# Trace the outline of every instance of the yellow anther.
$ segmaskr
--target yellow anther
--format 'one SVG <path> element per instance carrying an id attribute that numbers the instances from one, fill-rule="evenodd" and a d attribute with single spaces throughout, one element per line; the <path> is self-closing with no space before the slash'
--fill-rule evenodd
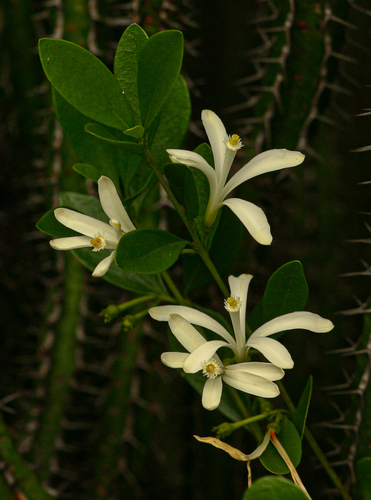
<path id="1" fill-rule="evenodd" d="M 234 146 L 238 145 L 238 144 L 240 140 L 240 139 L 239 135 L 235 134 L 234 134 L 230 137 L 229 142 L 230 144 Z"/>
<path id="2" fill-rule="evenodd" d="M 227 311 L 232 312 L 238 312 L 242 305 L 242 301 L 237 297 L 236 297 L 231 296 L 224 300 L 224 306 Z"/>
<path id="3" fill-rule="evenodd" d="M 90 240 L 91 245 L 93 245 L 93 251 L 97 252 L 105 248 L 106 246 L 105 238 L 99 235 Z"/>

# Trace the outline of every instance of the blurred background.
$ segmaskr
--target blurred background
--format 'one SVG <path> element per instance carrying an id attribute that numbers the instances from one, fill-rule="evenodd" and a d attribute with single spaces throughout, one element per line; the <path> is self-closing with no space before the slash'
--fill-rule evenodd
<path id="1" fill-rule="evenodd" d="M 180 29 L 185 36 L 184 76 L 189 86 L 192 102 L 192 119 L 184 147 L 190 150 L 206 140 L 200 119 L 201 109 L 212 109 L 222 118 L 229 134 L 238 133 L 245 143 L 235 167 L 241 166 L 254 154 L 269 148 L 299 149 L 307 156 L 301 167 L 252 179 L 240 188 L 240 195 L 264 208 L 272 228 L 273 245 L 266 249 L 253 244 L 249 235 L 228 274 L 247 272 L 254 275 L 249 296 L 250 311 L 261 297 L 270 275 L 284 263 L 295 259 L 302 261 L 310 290 L 308 309 L 331 319 L 336 325 L 335 331 L 323 336 L 299 332 L 284 339 L 297 364 L 284 379 L 296 403 L 311 372 L 314 376 L 315 392 L 308 423 L 345 483 L 352 489 L 354 459 L 369 455 L 367 420 L 370 409 L 367 382 L 361 394 L 346 394 L 326 387 L 344 384 L 345 391 L 356 389 L 369 364 L 367 354 L 345 357 L 331 351 L 369 342 L 368 302 L 370 289 L 370 205 L 371 154 L 366 147 L 371 144 L 369 109 L 371 105 L 370 6 L 368 0 L 213 0 L 135 0 L 126 3 L 115 0 L 3 0 L 0 5 L 0 141 L 1 147 L 0 244 L 1 254 L 0 295 L 2 346 L 0 353 L 0 409 L 18 450 L 53 496 L 68 499 L 223 499 L 240 499 L 246 486 L 246 468 L 221 452 L 196 443 L 191 435 L 211 436 L 211 428 L 226 420 L 220 413 L 203 410 L 199 397 L 177 373 L 161 365 L 160 356 L 167 343 L 165 328 L 155 330 L 150 321 L 126 330 L 119 321 L 107 326 L 98 314 L 107 305 L 126 301 L 133 296 L 89 275 L 70 255 L 54 252 L 35 225 L 44 212 L 57 205 L 60 189 L 84 192 L 92 188 L 71 169 L 78 160 L 65 139 L 54 117 L 49 86 L 38 59 L 37 42 L 40 37 L 64 38 L 87 48 L 111 68 L 116 47 L 125 28 L 135 21 L 150 35 L 165 29 Z M 305 445 L 305 460 L 298 470 L 313 497 L 339 498 L 328 479 Z M 3 463 L 3 499 L 13 498 L 19 487 L 11 470 Z M 254 441 L 242 430 L 228 440 L 248 454 L 254 447 Z M 204 296 L 220 298 L 212 285 L 195 292 L 192 298 L 202 302 Z M 253 479 L 265 473 L 259 463 L 253 464 Z M 358 418 L 361 407 L 366 411 L 363 420 Z"/>

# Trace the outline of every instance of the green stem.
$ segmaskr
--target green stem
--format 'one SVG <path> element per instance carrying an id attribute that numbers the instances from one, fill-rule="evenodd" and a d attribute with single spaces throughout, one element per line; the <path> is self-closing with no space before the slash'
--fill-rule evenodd
<path id="1" fill-rule="evenodd" d="M 184 305 L 185 300 L 184 299 L 182 295 L 168 273 L 166 271 L 162 271 L 162 276 L 168 287 L 174 296 L 174 297 L 179 303 Z"/>
<path id="2" fill-rule="evenodd" d="M 347 491 L 325 456 L 317 443 L 315 439 L 307 427 L 305 429 L 304 435 L 308 443 L 324 468 L 332 481 L 337 488 L 340 494 L 344 500 L 352 500 L 352 498 Z M 282 383 L 278 382 L 281 394 L 288 408 L 293 415 L 296 410 L 295 406 Z"/>
<path id="3" fill-rule="evenodd" d="M 195 249 L 209 270 L 226 299 L 229 295 L 229 292 L 218 272 L 215 266 L 211 260 L 199 237 L 194 224 L 189 221 L 188 220 L 181 206 L 175 197 L 170 187 L 165 180 L 151 154 L 148 144 L 145 142 L 143 143 L 144 149 L 144 159 L 154 172 L 184 224 L 192 238 L 195 245 Z"/>
<path id="4" fill-rule="evenodd" d="M 228 389 L 237 406 L 241 413 L 245 418 L 247 420 L 252 418 L 248 410 L 245 405 L 242 401 L 237 390 L 230 386 L 228 386 Z M 256 423 L 257 422 L 251 422 L 249 427 L 252 433 L 258 442 L 263 438 L 263 434 L 260 428 Z"/>
<path id="5" fill-rule="evenodd" d="M 52 500 L 52 496 L 45 491 L 44 491 L 35 474 L 25 463 L 20 455 L 15 448 L 4 421 L 0 414 L 0 454 L 1 460 L 5 462 L 7 466 L 11 469 L 11 474 L 26 497 L 30 500 Z M 0 498 L 6 500 L 6 496 Z"/>

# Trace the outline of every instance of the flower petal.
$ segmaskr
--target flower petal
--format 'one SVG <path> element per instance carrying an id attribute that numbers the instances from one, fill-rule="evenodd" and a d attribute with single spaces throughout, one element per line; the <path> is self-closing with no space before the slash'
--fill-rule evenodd
<path id="1" fill-rule="evenodd" d="M 241 306 L 239 311 L 235 312 L 230 312 L 230 316 L 233 324 L 235 335 L 238 347 L 240 348 L 245 345 L 246 339 L 246 315 L 247 297 L 249 285 L 251 280 L 254 276 L 247 274 L 241 274 L 239 277 L 229 276 L 228 280 L 230 288 L 231 296 L 239 298 L 241 301 Z"/>
<path id="2" fill-rule="evenodd" d="M 58 221 L 65 226 L 91 238 L 95 237 L 98 232 L 102 232 L 107 239 L 109 237 L 117 242 L 117 238 L 116 231 L 108 224 L 101 221 L 75 211 L 65 208 L 58 208 L 54 210 L 55 217 Z"/>
<path id="3" fill-rule="evenodd" d="M 226 196 L 239 185 L 249 179 L 264 173 L 270 172 L 285 168 L 294 167 L 300 164 L 304 161 L 305 156 L 301 153 L 297 151 L 290 151 L 286 149 L 272 149 L 259 154 L 252 159 L 233 176 L 224 187 L 223 194 L 224 198 Z"/>
<path id="4" fill-rule="evenodd" d="M 262 209 L 251 203 L 244 200 L 233 198 L 231 198 L 222 202 L 231 209 L 244 225 L 254 239 L 259 243 L 265 245 L 271 244 L 272 238 L 270 231 L 270 227 L 266 217 Z"/>
<path id="5" fill-rule="evenodd" d="M 247 343 L 248 346 L 256 349 L 262 353 L 269 362 L 281 368 L 286 369 L 290 369 L 294 367 L 294 363 L 288 350 L 279 342 L 277 340 L 266 337 L 256 337 L 253 339 L 250 338 Z"/>
<path id="6" fill-rule="evenodd" d="M 249 340 L 258 337 L 265 337 L 280 332 L 296 329 L 303 329 L 318 333 L 325 333 L 331 331 L 334 327 L 332 322 L 316 314 L 304 311 L 290 313 L 280 316 L 269 321 L 254 331 Z"/>
<path id="7" fill-rule="evenodd" d="M 111 252 L 109 256 L 105 258 L 97 265 L 92 274 L 93 277 L 100 277 L 104 275 L 109 269 L 114 259 L 115 252 Z"/>
<path id="8" fill-rule="evenodd" d="M 228 365 L 228 374 L 231 370 L 233 371 L 237 371 L 254 374 L 264 378 L 268 380 L 273 381 L 282 379 L 284 375 L 284 371 L 280 368 L 270 363 L 256 362 L 244 362 L 231 365 Z"/>
<path id="9" fill-rule="evenodd" d="M 222 378 L 220 376 L 214 379 L 209 378 L 205 383 L 202 394 L 202 404 L 204 408 L 211 411 L 215 409 L 219 406 L 221 398 L 222 392 Z"/>
<path id="10" fill-rule="evenodd" d="M 188 353 L 172 352 L 166 352 L 161 355 L 161 359 L 162 363 L 171 368 L 183 368 L 184 362 L 187 358 L 189 355 Z"/>
<path id="11" fill-rule="evenodd" d="M 104 211 L 110 220 L 115 218 L 120 223 L 122 229 L 125 233 L 136 229 L 129 217 L 122 203 L 112 180 L 105 176 L 101 176 L 98 182 L 98 191 L 101 205 Z"/>
<path id="12" fill-rule="evenodd" d="M 75 236 L 71 237 L 66 237 L 55 239 L 50 241 L 50 244 L 53 249 L 60 250 L 68 250 L 87 247 L 90 247 L 94 246 L 90 243 L 91 238 L 84 236 Z"/>
<path id="13" fill-rule="evenodd" d="M 232 345 L 234 346 L 237 344 L 231 335 L 222 325 L 206 314 L 193 308 L 185 306 L 168 305 L 166 306 L 160 306 L 151 308 L 149 311 L 150 316 L 157 321 L 169 321 L 169 314 L 179 314 L 190 323 L 206 328 L 218 334 L 219 335 Z"/>
<path id="14" fill-rule="evenodd" d="M 201 118 L 211 146 L 214 158 L 215 166 L 215 170 L 219 179 L 224 162 L 226 151 L 226 144 L 225 142 L 228 137 L 225 129 L 224 125 L 220 119 L 213 111 L 209 110 L 202 110 Z"/>
<path id="15" fill-rule="evenodd" d="M 186 320 L 178 314 L 171 314 L 169 318 L 169 326 L 172 332 L 179 342 L 190 352 L 194 351 L 203 344 L 207 342 L 205 338 Z"/>
<path id="16" fill-rule="evenodd" d="M 215 340 L 204 343 L 191 353 L 185 362 L 183 368 L 186 373 L 195 373 L 202 369 L 202 362 L 207 361 L 212 358 L 216 351 L 221 347 L 230 347 L 229 344 L 224 341 Z"/>
<path id="17" fill-rule="evenodd" d="M 224 382 L 233 387 L 244 392 L 257 396 L 271 398 L 275 397 L 279 395 L 279 390 L 276 384 L 261 377 L 253 374 L 240 372 L 233 370 L 229 370 L 229 367 L 226 367 L 226 371 L 222 378 Z"/>
<path id="18" fill-rule="evenodd" d="M 269 429 L 266 433 L 262 442 L 253 452 L 248 455 L 247 456 L 248 460 L 253 460 L 257 458 L 262 455 L 263 451 L 264 452 L 268 445 L 270 440 L 270 432 Z"/>

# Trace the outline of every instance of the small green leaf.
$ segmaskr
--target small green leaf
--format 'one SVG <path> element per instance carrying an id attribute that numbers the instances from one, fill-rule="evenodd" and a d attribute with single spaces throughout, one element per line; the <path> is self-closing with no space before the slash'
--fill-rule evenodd
<path id="1" fill-rule="evenodd" d="M 191 220 L 198 216 L 198 199 L 197 190 L 194 178 L 187 166 L 178 164 L 167 164 L 164 171 L 174 195 L 179 203 L 185 208 L 187 217 Z"/>
<path id="2" fill-rule="evenodd" d="M 358 487 L 362 494 L 362 498 L 365 500 L 371 500 L 371 457 L 365 457 L 361 459 L 356 463 L 355 469 L 357 480 L 356 486 Z"/>
<path id="3" fill-rule="evenodd" d="M 312 392 L 313 380 L 312 376 L 310 376 L 305 387 L 301 396 L 294 415 L 293 421 L 300 435 L 301 439 L 303 439 L 305 428 L 311 397 Z"/>
<path id="4" fill-rule="evenodd" d="M 131 24 L 124 32 L 120 40 L 115 54 L 114 67 L 114 73 L 132 111 L 134 124 L 139 125 L 142 123 L 141 119 L 137 85 L 138 63 L 139 54 L 142 48 L 148 41 L 148 36 L 141 27 L 136 24 Z"/>
<path id="5" fill-rule="evenodd" d="M 103 140 L 121 148 L 131 153 L 136 155 L 143 156 L 144 151 L 142 146 L 136 142 L 122 141 L 116 139 L 109 131 L 99 124 L 95 123 L 89 123 L 85 125 L 85 131 L 99 139 Z"/>
<path id="6" fill-rule="evenodd" d="M 167 269 L 176 262 L 180 254 L 188 242 L 177 237 L 169 232 L 158 229 L 139 229 L 125 234 L 120 240 L 116 252 L 116 262 L 119 267 L 126 271 L 143 274 L 152 274 L 159 273 Z"/>
<path id="7" fill-rule="evenodd" d="M 91 165 L 84 163 L 78 163 L 73 166 L 74 170 L 88 179 L 89 179 L 97 183 L 101 175 L 99 171 L 92 165 Z"/>
<path id="8" fill-rule="evenodd" d="M 296 485 L 293 482 L 281 477 L 267 476 L 253 482 L 252 486 L 245 491 L 243 498 L 243 500 L 308 500 L 306 494 Z"/>
<path id="9" fill-rule="evenodd" d="M 54 238 L 76 236 L 79 234 L 74 231 L 66 227 L 59 223 L 55 217 L 54 213 L 54 209 L 51 209 L 45 214 L 40 218 L 36 225 L 39 230 L 50 236 Z"/>
<path id="10" fill-rule="evenodd" d="M 179 75 L 181 67 L 183 54 L 183 36 L 180 31 L 172 30 L 160 32 L 155 34 L 145 43 L 140 52 L 138 63 L 138 91 L 141 114 L 144 127 L 148 130 L 170 94 L 171 90 Z"/>
<path id="11" fill-rule="evenodd" d="M 132 137 L 139 141 L 142 140 L 144 133 L 145 132 L 143 126 L 139 125 L 138 125 L 134 127 L 126 130 L 124 132 L 125 135 Z"/>
<path id="12" fill-rule="evenodd" d="M 300 437 L 294 424 L 288 418 L 284 416 L 280 422 L 280 430 L 277 434 L 277 437 L 281 444 L 285 449 L 289 456 L 294 466 L 297 467 L 301 460 L 302 450 Z M 266 449 L 260 457 L 260 461 L 266 469 L 275 474 L 287 474 L 290 472 L 287 466 L 272 443 L 270 442 Z"/>
<path id="13" fill-rule="evenodd" d="M 91 53 L 78 45 L 64 40 L 43 38 L 39 42 L 40 59 L 47 77 L 59 94 L 84 115 L 108 126 L 122 130 L 126 129 L 131 126 L 132 120 L 128 106 L 118 82 L 114 76 L 102 62 Z"/>
<path id="14" fill-rule="evenodd" d="M 302 264 L 298 261 L 293 261 L 283 265 L 270 277 L 262 299 L 251 313 L 248 319 L 248 324 L 252 331 L 256 330 L 259 326 L 276 317 L 293 312 L 303 310 L 307 304 L 308 296 L 308 287 L 303 270 Z"/>

